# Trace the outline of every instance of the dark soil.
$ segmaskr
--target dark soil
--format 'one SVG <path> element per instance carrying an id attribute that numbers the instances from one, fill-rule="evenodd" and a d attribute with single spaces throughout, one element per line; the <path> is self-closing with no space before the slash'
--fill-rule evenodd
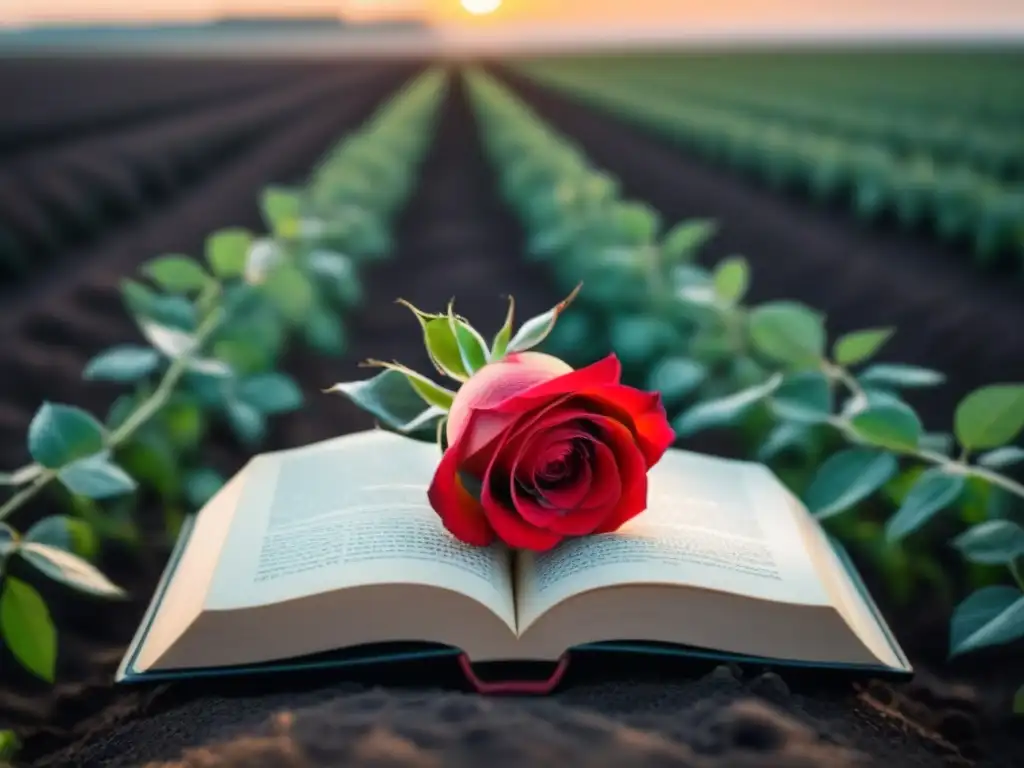
<path id="1" fill-rule="evenodd" d="M 19 689 L 0 693 L 0 727 L 13 724 L 27 736 L 22 762 L 38 766 L 131 766 L 151 761 L 190 766 L 276 766 L 647 765 L 672 766 L 1021 765 L 1024 745 L 1005 717 L 1007 702 L 989 695 L 1017 681 L 1004 672 L 1000 688 L 957 684 L 924 669 L 913 684 L 851 683 L 818 674 L 776 673 L 754 668 L 636 664 L 588 659 L 575 668 L 552 700 L 494 701 L 443 690 L 462 687 L 454 669 L 435 663 L 352 673 L 293 674 L 114 689 L 109 683 L 167 554 L 163 544 L 139 562 L 110 563 L 113 576 L 130 585 L 138 599 L 116 610 L 67 603 L 58 617 L 62 629 L 61 678 L 56 693 L 18 678 L 5 658 L 4 673 Z M 352 344 L 347 358 L 333 362 L 296 351 L 286 367 L 302 384 L 308 400 L 305 410 L 280 419 L 265 449 L 289 447 L 369 427 L 372 420 L 341 399 L 319 393 L 333 382 L 368 376 L 357 364 L 368 356 L 399 360 L 423 372 L 430 370 L 414 318 L 393 301 L 401 296 L 425 310 L 440 309 L 454 296 L 458 310 L 487 334 L 498 328 L 512 293 L 522 319 L 548 309 L 562 297 L 521 259 L 522 234 L 495 194 L 462 90 L 454 88 L 413 199 L 398 224 L 398 251 L 366 274 L 366 303 L 347 325 Z M 40 286 L 32 298 L 6 300 L 15 321 L 0 332 L 1 367 L 17 373 L 0 381 L 0 466 L 15 466 L 24 459 L 23 436 L 27 420 L 42 399 L 57 399 L 102 409 L 112 392 L 76 384 L 85 360 L 104 346 L 136 337 L 117 300 L 116 281 L 152 254 L 171 251 L 196 252 L 208 231 L 231 224 L 259 228 L 253 192 L 270 180 L 296 181 L 318 154 L 382 96 L 390 75 L 284 129 L 181 200 L 67 263 L 79 266 Z M 613 123 L 606 144 L 598 140 L 606 122 L 551 99 L 551 113 L 579 116 L 571 131 L 594 145 L 595 156 L 674 220 L 721 201 L 692 191 L 681 158 Z M 758 260 L 777 242 L 796 246 L 800 231 L 821 226 L 810 211 L 770 230 L 754 230 L 745 241 L 756 275 L 769 276 Z M 828 288 L 787 265 L 789 280 L 759 286 L 763 296 L 804 292 L 819 307 Z M 874 293 L 843 317 L 856 327 L 886 322 L 865 305 L 873 300 L 880 311 L 893 312 L 886 293 Z M 853 252 L 852 233 L 836 228 L 823 260 Z M 228 467 L 239 467 L 247 455 L 220 439 L 209 447 Z M 746 208 L 717 209 L 725 239 L 734 226 L 743 232 Z M 804 254 L 778 245 L 779 268 Z"/>

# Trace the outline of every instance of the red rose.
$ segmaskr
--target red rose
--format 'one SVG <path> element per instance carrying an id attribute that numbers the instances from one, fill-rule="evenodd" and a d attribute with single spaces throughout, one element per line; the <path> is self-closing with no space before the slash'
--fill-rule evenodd
<path id="1" fill-rule="evenodd" d="M 460 387 L 449 413 L 447 428 L 448 445 L 428 491 L 429 501 L 451 534 L 466 543 L 485 547 L 497 537 L 513 548 L 548 551 L 565 538 L 612 532 L 647 508 L 647 471 L 658 462 L 676 436 L 667 421 L 660 395 L 620 385 L 621 365 L 614 355 L 577 371 L 553 356 L 526 351 L 485 366 Z"/>

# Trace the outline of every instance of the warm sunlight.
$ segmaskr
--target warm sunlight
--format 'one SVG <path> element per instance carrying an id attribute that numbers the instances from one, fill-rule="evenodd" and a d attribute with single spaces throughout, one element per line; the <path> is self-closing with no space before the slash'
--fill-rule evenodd
<path id="1" fill-rule="evenodd" d="M 486 15 L 494 12 L 498 10 L 502 4 L 502 0 L 461 0 L 462 7 L 469 13 L 473 15 Z"/>

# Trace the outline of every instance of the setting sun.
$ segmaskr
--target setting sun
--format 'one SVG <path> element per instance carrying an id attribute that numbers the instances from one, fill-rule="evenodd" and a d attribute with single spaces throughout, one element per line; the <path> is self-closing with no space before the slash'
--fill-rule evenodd
<path id="1" fill-rule="evenodd" d="M 499 9 L 503 0 L 461 0 L 462 7 L 469 13 L 475 15 L 484 15 L 492 13 Z"/>

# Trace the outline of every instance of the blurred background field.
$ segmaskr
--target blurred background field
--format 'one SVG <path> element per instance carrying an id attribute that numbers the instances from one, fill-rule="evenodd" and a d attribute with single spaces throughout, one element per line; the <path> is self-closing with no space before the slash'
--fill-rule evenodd
<path id="1" fill-rule="evenodd" d="M 439 312 L 450 298 L 478 329 L 498 330 L 511 293 L 521 320 L 550 309 L 582 278 L 585 289 L 545 346 L 579 367 L 614 349 L 631 384 L 661 390 L 683 447 L 768 461 L 803 498 L 829 505 L 815 479 L 828 458 L 842 451 L 822 414 L 851 417 L 843 408 L 896 408 L 917 447 L 956 460 L 955 412 L 968 394 L 986 385 L 1024 383 L 1024 6 L 1014 0 L 830 3 L 790 0 L 584 2 L 580 0 L 307 0 L 286 9 L 262 0 L 113 1 L 15 0 L 0 12 L 0 391 L 0 517 L 23 533 L 56 516 L 48 531 L 128 591 L 128 601 L 86 599 L 18 555 L 7 558 L 5 583 L 29 584 L 43 599 L 54 652 L 2 618 L 0 726 L 16 733 L 25 765 L 82 765 L 97 727 L 144 712 L 143 695 L 112 689 L 110 678 L 151 594 L 183 515 L 192 513 L 255 452 L 297 445 L 370 426 L 372 419 L 320 390 L 367 374 L 357 363 L 371 356 L 431 371 L 413 319 L 394 299 Z M 887 691 L 889 714 L 914 723 L 903 749 L 996 765 L 1024 757 L 1017 707 L 1024 710 L 1024 556 L 1019 429 L 992 449 L 1002 486 L 974 476 L 941 498 L 913 501 L 922 466 L 910 461 L 822 522 L 849 547 L 904 646 L 935 686 Z M 117 444 L 114 458 L 136 482 L 130 493 L 101 498 L 56 479 L 22 504 L 11 501 L 37 478 L 25 435 L 44 401 L 80 406 L 113 431 L 150 395 L 172 353 L 153 340 L 152 323 L 195 335 L 207 308 L 169 257 L 199 263 L 223 291 L 255 296 L 252 316 L 212 338 L 207 352 L 232 372 L 227 386 L 186 377 L 151 426 Z M 797 420 L 781 394 L 763 388 L 779 365 L 753 350 L 741 327 L 748 312 L 779 301 L 797 302 L 822 316 L 829 342 L 862 329 L 895 329 L 855 373 L 871 401 L 802 399 Z M 969 596 L 987 588 L 997 599 L 960 626 L 950 619 Z M 975 652 L 949 660 L 950 647 L 995 621 L 998 630 Z M 103 375 L 84 375 L 111 347 L 136 347 L 135 367 L 106 360 Z M 892 519 L 915 503 L 915 523 L 894 541 Z M 1012 399 L 998 420 L 1024 425 L 1024 398 Z M 248 271 L 268 259 L 281 275 L 256 285 Z M 93 764 L 132 764 L 103 750 L 89 754 Z M 971 531 L 995 532 L 980 544 L 953 544 Z"/>

